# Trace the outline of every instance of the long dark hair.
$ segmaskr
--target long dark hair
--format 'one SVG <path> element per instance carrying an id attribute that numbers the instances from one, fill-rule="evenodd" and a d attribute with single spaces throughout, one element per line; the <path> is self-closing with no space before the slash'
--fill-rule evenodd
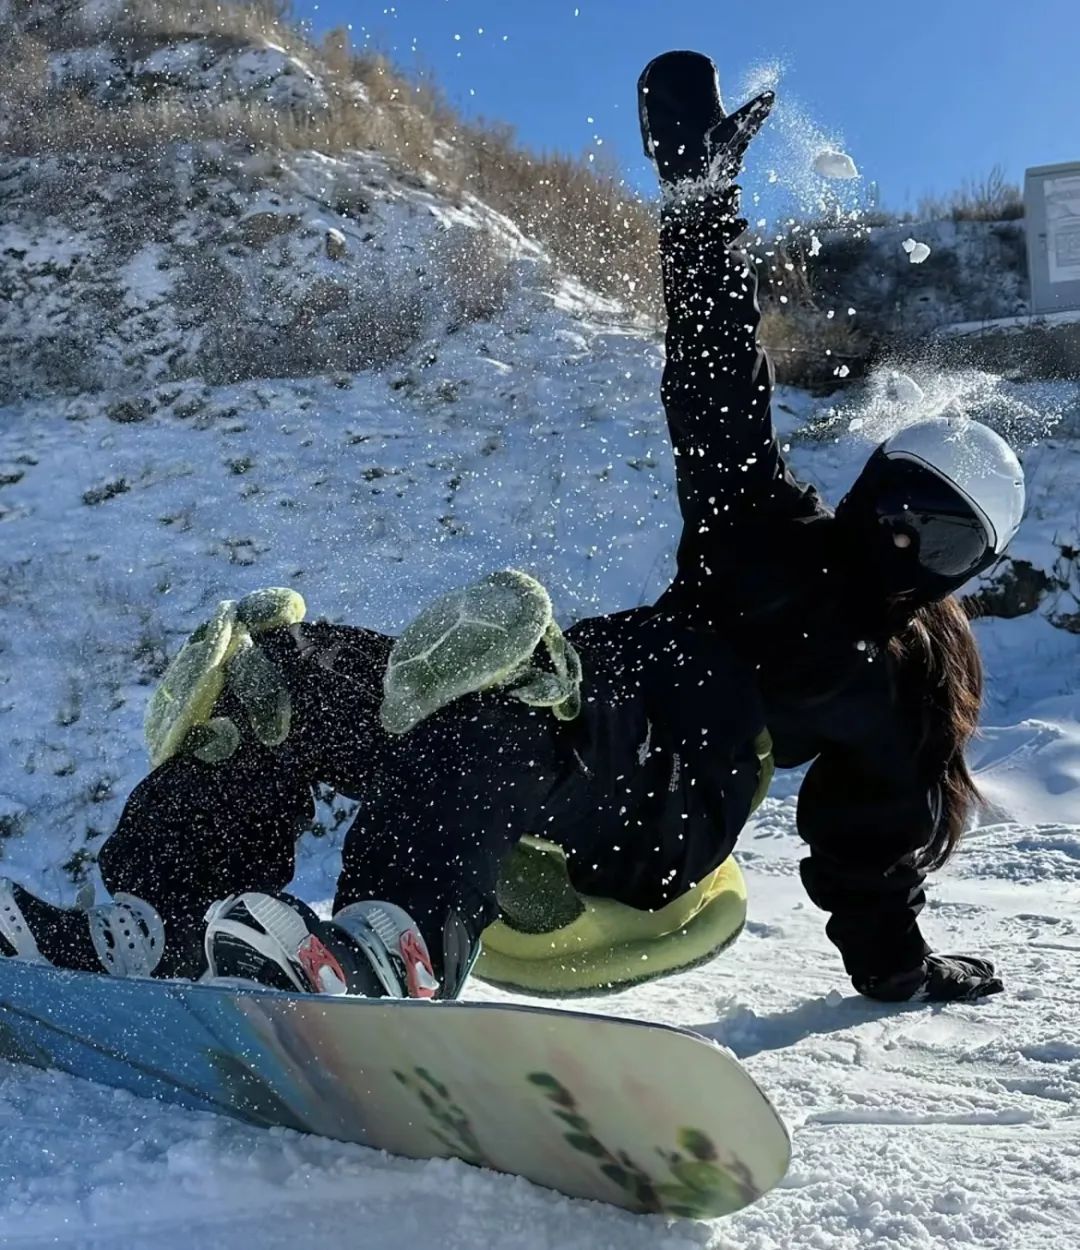
<path id="1" fill-rule="evenodd" d="M 927 871 L 939 868 L 948 860 L 963 835 L 971 812 L 982 800 L 967 765 L 964 750 L 977 730 L 983 695 L 983 665 L 967 616 L 957 598 L 952 596 L 920 607 L 892 636 L 888 648 L 897 664 L 897 677 L 904 699 L 912 698 L 920 709 L 922 729 L 918 754 L 919 769 L 929 788 L 936 788 L 940 806 L 933 839 L 920 853 L 918 867 Z"/>

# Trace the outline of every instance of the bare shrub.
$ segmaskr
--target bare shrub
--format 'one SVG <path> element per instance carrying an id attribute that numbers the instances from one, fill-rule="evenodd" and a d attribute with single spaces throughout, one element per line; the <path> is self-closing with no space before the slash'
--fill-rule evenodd
<path id="1" fill-rule="evenodd" d="M 555 265 L 602 293 L 656 315 L 662 306 L 655 206 L 629 194 L 612 174 L 594 170 L 579 160 L 557 154 L 541 155 L 519 146 L 510 127 L 471 125 L 459 127 L 457 149 L 461 185 L 504 214 L 545 247 Z"/>
<path id="2" fill-rule="evenodd" d="M 979 333 L 939 340 L 947 348 L 951 364 L 984 369 L 1007 376 L 1016 374 L 1029 378 L 1045 378 L 1075 381 L 1080 375 L 1080 324 L 1067 322 L 1060 324 L 1036 318 L 1021 326 L 1011 326 L 1001 329 L 989 324 Z M 1069 427 L 1064 425 L 1057 428 L 1057 433 L 1064 435 L 1069 432 Z M 1073 418 L 1076 433 L 1080 434 L 1080 424 Z"/>
<path id="3" fill-rule="evenodd" d="M 7 367 L 0 367 L 0 376 L 13 381 L 11 387 L 0 387 L 0 403 L 6 393 L 9 400 L 19 393 L 18 378 L 34 381 L 27 393 L 39 391 L 67 394 L 76 394 L 95 390 L 102 385 L 103 379 L 99 340 L 85 328 L 74 329 L 62 327 L 45 337 L 14 345 Z M 5 353 L 0 352 L 0 363 Z"/>
<path id="4" fill-rule="evenodd" d="M 323 38 L 320 49 L 324 65 L 329 73 L 338 78 L 347 78 L 352 75 L 353 63 L 353 54 L 351 46 L 351 36 L 345 27 L 337 27 L 326 33 Z"/>
<path id="5" fill-rule="evenodd" d="M 766 309 L 762 317 L 759 337 L 769 350 L 778 383 L 820 390 L 831 390 L 842 384 L 846 378 L 862 376 L 873 357 L 874 345 L 849 322 L 814 308 L 794 308 L 790 311 L 774 306 Z"/>
<path id="6" fill-rule="evenodd" d="M 451 323 L 490 320 L 505 307 L 513 284 L 512 268 L 507 252 L 489 230 L 460 225 L 437 234 L 428 249 L 436 298 Z"/>
<path id="7" fill-rule="evenodd" d="M 414 284 L 403 284 L 381 269 L 365 275 L 359 283 L 349 286 L 324 279 L 297 290 L 290 271 L 270 271 L 262 267 L 238 274 L 212 254 L 191 259 L 178 293 L 202 332 L 196 363 L 207 384 L 216 385 L 266 377 L 307 376 L 319 372 L 379 369 L 405 354 L 421 337 L 430 311 L 425 292 Z"/>
<path id="8" fill-rule="evenodd" d="M 982 180 L 966 180 L 959 189 L 944 197 L 925 196 L 920 202 L 917 216 L 918 220 L 991 221 L 1015 220 L 1024 217 L 1023 190 L 1016 184 L 1008 181 L 1001 166 L 996 164 Z"/>
<path id="9" fill-rule="evenodd" d="M 747 246 L 752 255 L 757 271 L 760 298 L 764 302 L 790 304 L 794 308 L 814 306 L 814 291 L 809 271 L 808 252 L 809 239 L 797 237 L 780 238 L 767 243 L 760 240 Z"/>
<path id="10" fill-rule="evenodd" d="M 337 370 L 352 371 L 383 368 L 407 353 L 421 338 L 430 312 L 425 294 L 416 284 L 405 285 L 385 271 L 369 275 L 356 287 L 351 288 L 341 306 L 314 320 L 307 329 L 302 311 L 289 330 L 295 370 L 299 374 Z"/>
<path id="11" fill-rule="evenodd" d="M 3 52 L 3 89 L 0 93 L 0 141 L 9 126 L 15 126 L 17 119 L 30 115 L 39 106 L 46 92 L 48 47 L 44 42 L 32 36 L 17 32 L 7 36 L 7 46 Z"/>
<path id="12" fill-rule="evenodd" d="M 0 840 L 18 837 L 24 832 L 27 815 L 24 811 L 11 810 L 0 812 Z"/>
<path id="13" fill-rule="evenodd" d="M 21 111 L 10 127 L 0 132 L 0 153 L 7 155 L 34 155 L 69 152 L 120 156 L 130 152 L 160 150 L 171 143 L 209 139 L 237 140 L 252 143 L 273 141 L 278 128 L 272 109 L 265 105 L 230 102 L 203 107 L 181 99 L 152 102 L 136 102 L 122 107 L 106 109 L 74 93 L 52 98 L 44 107 Z"/>
<path id="14" fill-rule="evenodd" d="M 760 332 L 762 341 L 769 350 L 778 382 L 827 392 L 865 372 L 875 350 L 872 341 L 844 317 L 821 306 L 821 294 L 810 271 L 806 238 L 781 239 L 755 249 L 763 314 Z"/>
<path id="15" fill-rule="evenodd" d="M 1001 166 L 996 164 L 984 178 L 965 181 L 958 189 L 943 195 L 928 195 L 921 197 L 915 210 L 894 210 L 875 204 L 849 212 L 842 211 L 802 222 L 802 228 L 807 232 L 833 231 L 840 228 L 872 228 L 941 220 L 999 222 L 1021 219 L 1024 215 L 1023 191 L 1019 185 L 1008 180 Z"/>
<path id="16" fill-rule="evenodd" d="M 891 226 L 914 221 L 916 215 L 909 210 L 892 210 L 877 206 L 863 211 L 858 219 L 858 226 L 870 228 Z"/>
<path id="17" fill-rule="evenodd" d="M 173 34 L 210 34 L 269 40 L 289 51 L 301 53 L 310 51 L 310 46 L 292 19 L 288 0 L 242 0 L 238 2 L 207 0 L 126 0 L 116 18 L 110 21 L 108 33 L 144 35 L 156 37 Z"/>
<path id="18" fill-rule="evenodd" d="M 281 46 L 288 44 L 295 49 L 308 46 L 291 18 L 289 4 L 280 0 L 219 0 L 123 0 L 78 11 L 75 6 L 61 3 L 44 4 L 37 0 L 12 0 L 12 15 L 20 29 L 46 41 L 51 49 L 59 51 L 86 43 L 88 37 L 166 37 L 170 35 L 210 34 L 271 40 Z"/>

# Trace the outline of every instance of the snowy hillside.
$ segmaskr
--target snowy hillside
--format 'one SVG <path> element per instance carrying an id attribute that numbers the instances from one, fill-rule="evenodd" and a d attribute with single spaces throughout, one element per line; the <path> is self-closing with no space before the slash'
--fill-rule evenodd
<path id="1" fill-rule="evenodd" d="M 0 401 L 114 391 L 111 419 L 131 423 L 179 401 L 179 412 L 195 416 L 199 405 L 177 389 L 192 378 L 209 384 L 431 363 L 439 341 L 468 322 L 493 318 L 519 284 L 518 261 L 530 260 L 536 286 L 566 287 L 537 240 L 524 238 L 515 221 L 532 220 L 552 253 L 573 258 L 561 272 L 585 273 L 623 294 L 644 283 L 610 265 L 635 249 L 636 228 L 655 233 L 646 212 L 572 164 L 521 152 L 497 132 L 474 128 L 421 94 L 378 58 L 316 48 L 282 18 L 275 0 L 214 4 L 197 0 L 0 0 L 0 52 L 13 70 L 0 84 Z M 577 188 L 572 222 L 547 212 L 548 201 L 567 185 Z"/>
<path id="2" fill-rule="evenodd" d="M 0 268 L 7 297 L 0 313 L 0 400 L 111 390 L 111 419 L 136 423 L 154 411 L 178 405 L 180 413 L 195 416 L 200 406 L 182 387 L 191 377 L 212 382 L 368 368 L 395 361 L 426 360 L 432 350 L 429 338 L 499 309 L 513 280 L 512 265 L 519 256 L 540 257 L 508 220 L 469 197 L 455 204 L 424 190 L 420 178 L 407 185 L 373 152 L 334 158 L 315 153 L 247 154 L 236 144 L 173 145 L 157 155 L 24 157 L 6 160 L 0 174 L 7 210 L 0 228 Z"/>
<path id="3" fill-rule="evenodd" d="M 353 1245 L 361 1221 L 367 1246 L 464 1247 L 842 1247 L 978 1245 L 1012 1250 L 1070 1244 L 1080 1212 L 1080 1155 L 1072 1125 L 1080 1105 L 1078 790 L 1080 786 L 1080 638 L 1037 614 L 979 626 L 992 675 L 987 731 L 975 758 L 995 810 L 935 888 L 926 929 L 940 947 L 994 953 L 1011 992 L 981 1007 L 887 1010 L 854 997 L 796 878 L 795 777 L 783 777 L 742 844 L 752 900 L 749 930 L 727 956 L 704 969 L 587 1007 L 698 1026 L 740 1054 L 795 1129 L 796 1163 L 784 1188 L 723 1225 L 698 1226 L 622 1216 L 451 1163 L 416 1165 L 347 1147 L 160 1108 L 57 1076 L 5 1071 L 0 1088 L 0 1219 L 8 1246 L 140 1246 Z M 205 402 L 201 421 L 164 410 L 134 428 L 108 419 L 109 398 L 15 405 L 3 410 L 2 460 L 20 480 L 5 487 L 3 713 L 7 751 L 0 775 L 7 808 L 4 870 L 70 898 L 69 864 L 111 827 L 124 795 L 146 766 L 138 732 L 151 671 L 217 598 L 280 581 L 302 588 L 314 612 L 395 629 L 423 597 L 497 564 L 523 564 L 548 580 L 563 618 L 649 599 L 667 575 L 675 534 L 670 461 L 654 392 L 661 360 L 656 345 L 523 290 L 513 317 L 461 332 L 407 388 L 396 373 L 351 376 L 349 383 L 269 381 L 193 392 Z M 1050 440 L 1027 455 L 1036 500 L 1019 549 L 1038 559 L 1073 520 L 1080 447 Z M 864 429 L 840 441 L 801 441 L 798 432 L 821 405 L 789 391 L 779 398 L 796 465 L 835 495 L 892 411 L 863 408 Z M 330 895 L 336 837 L 305 838 L 296 888 L 315 901 Z M 981 380 L 1019 413 L 1069 396 Z"/>
<path id="4" fill-rule="evenodd" d="M 822 232 L 820 259 L 811 266 L 817 289 L 841 302 L 856 305 L 869 328 L 916 339 L 941 326 L 960 321 L 984 321 L 1028 313 L 1028 284 L 1024 221 L 942 220 Z M 926 249 L 925 253 L 903 245 L 912 238 Z"/>
<path id="5" fill-rule="evenodd" d="M 222 139 L 89 163 L 66 152 L 0 156 L 0 282 L 0 802 L 0 869 L 55 899 L 70 900 L 147 763 L 140 728 L 148 695 L 167 658 L 216 602 L 268 584 L 295 586 L 315 616 L 395 630 L 430 596 L 501 565 L 529 569 L 551 588 L 560 621 L 649 601 L 667 585 L 678 531 L 671 458 L 657 394 L 662 348 L 638 318 L 559 273 L 538 243 L 473 195 L 450 200 L 376 153 L 255 152 Z M 794 1127 L 795 1163 L 783 1187 L 729 1221 L 705 1225 L 628 1216 L 452 1162 L 417 1164 L 285 1131 L 267 1132 L 0 1063 L 0 1244 L 6 1248 L 205 1247 L 569 1250 L 869 1250 L 964 1246 L 1016 1250 L 1080 1246 L 1080 510 L 1080 387 L 976 372 L 882 368 L 865 383 L 822 400 L 785 388 L 775 410 L 796 469 L 836 500 L 875 441 L 912 418 L 961 408 L 989 420 L 1024 448 L 1031 504 L 1009 564 L 986 579 L 979 633 L 990 675 L 985 727 L 972 756 L 991 807 L 932 891 L 925 930 L 939 949 L 985 953 L 998 961 L 1009 991 L 979 1006 L 887 1008 L 856 997 L 797 878 L 796 775 L 782 775 L 740 845 L 751 896 L 749 927 L 723 959 L 685 975 L 578 1007 L 693 1026 L 732 1048 Z M 270 92 L 276 107 L 322 107 L 320 68 L 289 48 L 249 61 L 250 46 L 147 48 L 119 63 L 80 27 L 54 72 L 78 76 L 85 89 L 143 90 L 154 73 L 164 94 Z M 318 905 L 329 899 L 343 824 L 328 810 L 302 843 L 295 889 Z M 0 0 L 0 26 L 27 6 Z M 499 997 L 476 984 L 467 997 Z"/>

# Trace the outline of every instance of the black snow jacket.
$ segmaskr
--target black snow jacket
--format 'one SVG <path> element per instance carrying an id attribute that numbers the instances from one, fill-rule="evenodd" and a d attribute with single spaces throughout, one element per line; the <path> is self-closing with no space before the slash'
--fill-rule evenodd
<path id="1" fill-rule="evenodd" d="M 802 863 L 802 879 L 814 903 L 832 913 L 827 929 L 854 978 L 916 966 L 927 949 L 916 922 L 924 901 L 917 854 L 932 841 L 940 811 L 937 778 L 924 775 L 918 754 L 923 728 L 918 683 L 909 683 L 888 649 L 880 608 L 868 593 L 869 578 L 848 549 L 842 528 L 812 489 L 796 482 L 784 461 L 771 418 L 772 368 L 756 337 L 760 314 L 752 265 L 731 242 L 735 227 L 709 202 L 667 211 L 663 225 L 662 252 L 669 319 L 663 397 L 674 450 L 683 527 L 676 579 L 657 606 L 730 640 L 755 669 L 779 768 L 810 764 L 798 801 L 797 828 L 812 852 Z"/>
<path id="2" fill-rule="evenodd" d="M 801 873 L 812 900 L 832 914 L 827 927 L 853 977 L 885 976 L 917 966 L 926 949 L 917 926 L 923 879 L 912 863 L 936 829 L 936 780 L 919 775 L 920 707 L 909 697 L 861 592 L 860 571 L 843 549 L 839 528 L 812 490 L 796 484 L 784 464 L 770 419 L 771 370 L 757 339 L 756 283 L 744 256 L 730 245 L 734 227 L 712 204 L 666 213 L 660 242 L 669 319 L 662 395 L 671 431 L 684 524 L 675 582 L 655 606 L 580 622 L 567 632 L 581 653 L 586 673 L 583 714 L 567 725 L 502 693 L 465 696 L 398 739 L 382 731 L 377 715 L 391 639 L 364 629 L 312 622 L 262 635 L 260 645 L 285 678 L 292 696 L 292 725 L 285 743 L 270 749 L 247 737 L 229 762 L 211 765 L 185 755 L 169 760 L 137 786 L 99 859 L 105 883 L 152 901 L 167 922 L 164 976 L 199 972 L 203 915 L 209 903 L 241 889 L 284 890 L 294 871 L 296 837 L 311 820 L 318 782 L 359 801 L 344 844 L 336 904 L 376 896 L 402 905 L 420 923 L 437 962 L 444 919 L 453 909 L 475 937 L 498 913 L 495 892 L 501 859 L 524 832 L 561 842 L 577 888 L 641 907 L 657 907 L 682 893 L 729 855 L 750 811 L 758 779 L 757 738 L 767 724 L 780 767 L 811 763 L 798 800 L 798 829 L 811 847 Z M 219 712 L 245 721 L 225 695 Z"/>

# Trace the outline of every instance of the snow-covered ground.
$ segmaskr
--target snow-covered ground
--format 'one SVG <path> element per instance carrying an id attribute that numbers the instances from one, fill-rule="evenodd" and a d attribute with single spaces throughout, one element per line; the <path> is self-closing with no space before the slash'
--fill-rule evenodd
<path id="1" fill-rule="evenodd" d="M 855 997 L 798 881 L 794 805 L 798 776 L 782 776 L 741 843 L 752 903 L 747 933 L 720 961 L 691 973 L 581 1007 L 695 1026 L 733 1048 L 795 1129 L 795 1161 L 785 1185 L 745 1213 L 711 1226 L 632 1217 L 453 1163 L 411 1163 L 348 1146 L 159 1106 L 58 1075 L 0 1066 L 0 1243 L 5 1247 L 402 1247 L 624 1248 L 779 1250 L 954 1246 L 1029 1250 L 1080 1245 L 1080 639 L 1039 614 L 978 625 L 991 675 L 985 734 L 974 755 L 993 810 L 933 888 L 925 929 L 939 949 L 988 953 L 1000 963 L 1009 992 L 979 1006 L 885 1008 Z M 0 869 L 58 898 L 72 898 L 76 881 L 146 766 L 140 722 L 154 672 L 216 601 L 268 584 L 292 585 L 307 597 L 309 613 L 396 630 L 427 597 L 497 566 L 524 566 L 551 586 L 561 620 L 650 600 L 665 584 L 678 531 L 669 451 L 657 398 L 660 348 L 569 285 L 523 282 L 494 322 L 473 321 L 385 372 L 209 388 L 193 381 L 162 388 L 138 424 L 117 419 L 116 395 L 27 402 L 0 410 L 0 732 Z M 1025 442 L 1033 505 L 1016 551 L 1047 570 L 1079 532 L 1080 443 L 1046 434 L 1055 417 L 1076 404 L 1076 386 L 1012 385 L 985 375 L 929 375 L 898 404 L 894 379 L 843 405 L 790 392 L 778 396 L 777 414 L 797 467 L 836 498 L 875 439 L 916 409 L 973 406 Z M 315 902 L 329 895 L 338 833 L 303 840 L 296 887 Z"/>
<path id="2" fill-rule="evenodd" d="M 503 1247 L 519 1250 L 737 1250 L 832 1250 L 971 1246 L 986 1250 L 1031 1250 L 1076 1246 L 1080 1214 L 1080 931 L 1080 829 L 1060 824 L 1000 825 L 979 831 L 935 888 L 925 927 L 942 948 L 993 952 L 1008 983 L 1008 993 L 978 1006 L 887 1008 L 851 995 L 795 874 L 799 850 L 792 829 L 794 783 L 785 778 L 743 843 L 752 902 L 749 930 L 721 960 L 703 969 L 611 999 L 573 1005 L 693 1025 L 731 1047 L 770 1094 L 794 1131 L 795 1161 L 783 1186 L 741 1214 L 713 1225 L 635 1217 L 451 1162 L 419 1164 L 287 1131 L 262 1131 L 213 1116 L 163 1107 L 62 1075 L 6 1068 L 0 1079 L 0 1240 L 6 1248 L 152 1246 L 157 1250 L 248 1246 L 444 1250 Z M 478 986 L 468 997 L 497 997 Z"/>

